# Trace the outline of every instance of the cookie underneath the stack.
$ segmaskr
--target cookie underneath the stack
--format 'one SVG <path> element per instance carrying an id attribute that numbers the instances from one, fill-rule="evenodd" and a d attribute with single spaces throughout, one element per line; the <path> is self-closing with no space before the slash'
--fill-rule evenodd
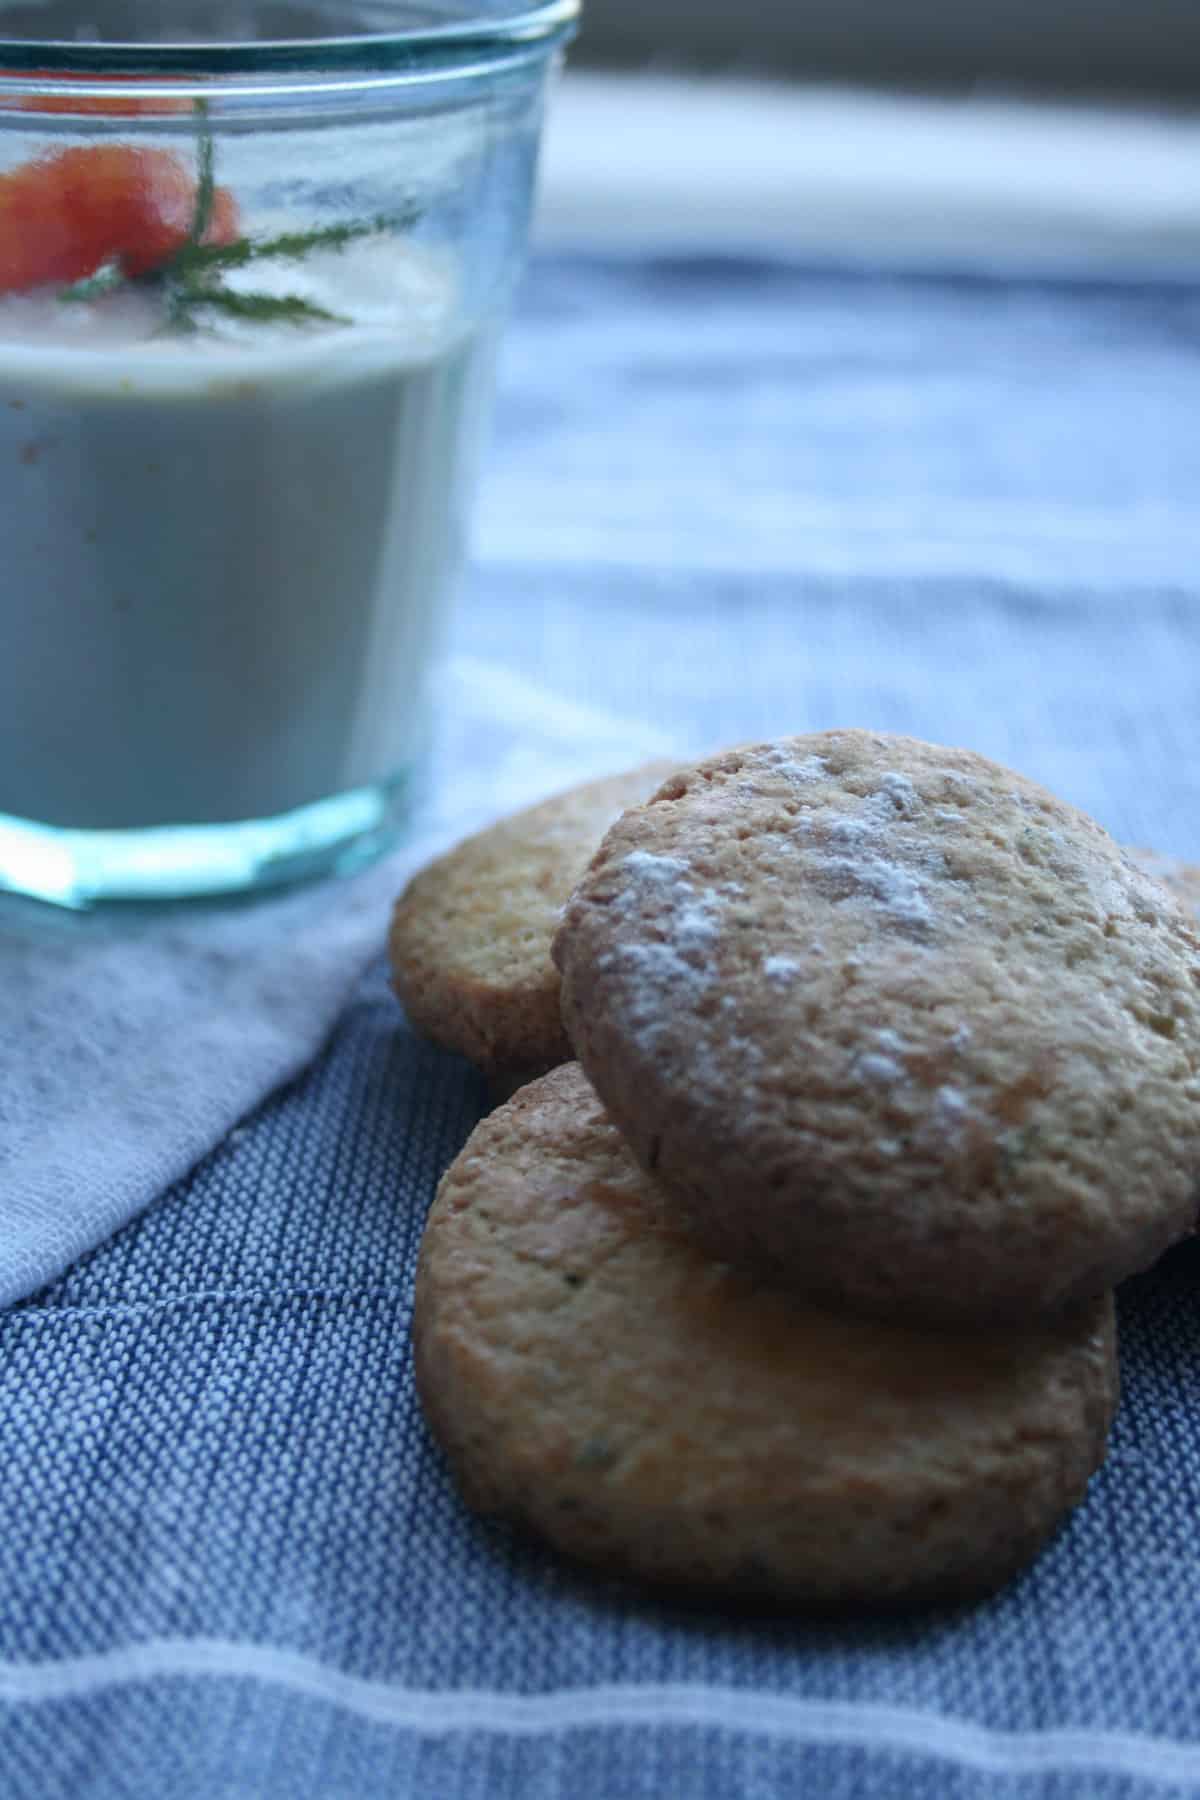
<path id="1" fill-rule="evenodd" d="M 537 1081 L 481 1125 L 441 1186 L 423 1248 L 414 1315 L 415 1368 L 424 1409 L 471 1505 L 531 1525 L 562 1550 L 636 1576 L 806 1607 L 880 1607 L 980 1594 L 1021 1568 L 1083 1492 L 1102 1455 L 1117 1390 L 1111 1299 L 1105 1297 L 1070 1315 L 1013 1332 L 947 1336 L 840 1316 L 769 1288 L 711 1258 L 693 1242 L 660 1190 L 638 1168 L 575 1064 Z"/>
<path id="2" fill-rule="evenodd" d="M 559 1008 L 559 979 L 550 957 L 551 940 L 562 907 L 606 829 L 623 809 L 649 796 L 674 767 L 668 763 L 654 763 L 579 787 L 528 809 L 468 839 L 419 873 L 409 884 L 393 912 L 389 949 L 395 989 L 412 1023 L 433 1041 L 457 1052 L 511 1085 L 524 1072 L 541 1072 L 571 1057 Z"/>

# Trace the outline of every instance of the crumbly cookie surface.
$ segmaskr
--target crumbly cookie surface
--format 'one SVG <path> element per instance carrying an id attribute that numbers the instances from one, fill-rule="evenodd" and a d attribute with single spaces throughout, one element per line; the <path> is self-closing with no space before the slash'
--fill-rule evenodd
<path id="1" fill-rule="evenodd" d="M 648 797 L 675 765 L 658 762 L 572 789 L 473 836 L 420 872 L 410 883 L 394 909 L 388 946 L 396 991 L 417 1030 L 490 1071 L 517 1068 L 541 1072 L 572 1055 L 561 1024 L 558 974 L 548 953 L 561 908 L 606 830 L 625 808 Z"/>
<path id="2" fill-rule="evenodd" d="M 569 1064 L 529 1087 L 480 1126 L 441 1185 L 422 1250 L 414 1319 L 416 1370 L 422 1403 L 470 1504 L 530 1525 L 565 1552 L 645 1578 L 811 1607 L 879 1607 L 972 1595 L 994 1586 L 1023 1565 L 1082 1494 L 1102 1455 L 1117 1389 L 1111 1301 L 1106 1297 L 1071 1315 L 1019 1331 L 951 1336 L 829 1313 L 711 1259 L 686 1233 L 658 1187 L 638 1169 L 577 1066 Z"/>
<path id="3" fill-rule="evenodd" d="M 1200 1163 L 1200 942 L 1185 915 L 1094 822 L 1024 779 L 972 753 L 863 732 L 834 732 L 731 752 L 682 772 L 610 831 L 566 911 L 556 941 L 567 1030 L 581 1061 L 642 1166 L 667 1184 L 713 1252 L 872 1314 L 958 1323 L 1024 1319 L 1099 1293 L 1151 1261 L 1193 1225 Z"/>

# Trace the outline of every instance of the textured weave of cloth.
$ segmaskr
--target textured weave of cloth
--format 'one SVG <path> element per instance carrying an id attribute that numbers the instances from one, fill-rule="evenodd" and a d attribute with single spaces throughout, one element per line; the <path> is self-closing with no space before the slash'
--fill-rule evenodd
<path id="1" fill-rule="evenodd" d="M 436 1180 L 484 1106 L 475 1075 L 412 1037 L 374 966 L 321 1056 L 134 1221 L 0 1321 L 0 1789 L 15 1800 L 467 1797 L 471 1800 L 717 1800 L 1183 1796 L 1200 1793 L 1200 1586 L 1193 1525 L 1200 1506 L 1200 1251 L 1185 1247 L 1121 1295 L 1124 1398 L 1109 1460 L 1081 1509 L 1029 1573 L 985 1606 L 949 1614 L 839 1626 L 690 1609 L 573 1569 L 518 1535 L 466 1515 L 424 1430 L 414 1398 L 407 1338 L 416 1247 Z M 1200 294 L 1190 289 L 868 277 L 761 264 L 570 261 L 535 266 L 511 335 L 477 565 L 459 627 L 459 663 L 515 714 L 535 692 L 543 721 L 642 721 L 685 749 L 840 722 L 904 730 L 997 754 L 1092 811 L 1120 837 L 1200 860 L 1200 439 Z"/>

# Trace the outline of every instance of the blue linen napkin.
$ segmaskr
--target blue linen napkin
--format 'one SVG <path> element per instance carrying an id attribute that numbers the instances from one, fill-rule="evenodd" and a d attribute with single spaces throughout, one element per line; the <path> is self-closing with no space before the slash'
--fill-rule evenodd
<path id="1" fill-rule="evenodd" d="M 436 1179 L 485 1103 L 476 1076 L 410 1035 L 374 965 L 317 1062 L 118 1234 L 0 1321 L 0 1792 L 25 1796 L 474 1797 L 511 1800 L 620 1800 L 640 1796 L 1109 1800 L 1200 1793 L 1200 1595 L 1194 1525 L 1200 1505 L 1198 1250 L 1187 1246 L 1121 1295 L 1125 1395 L 1109 1461 L 1082 1508 L 1028 1574 L 984 1607 L 887 1624 L 818 1625 L 688 1608 L 573 1569 L 514 1533 L 466 1515 L 424 1430 L 413 1394 L 407 1340 L 416 1247 Z M 642 754 L 642 721 L 683 749 L 781 731 L 859 722 L 972 745 L 1017 765 L 1095 813 L 1120 837 L 1200 860 L 1200 443 L 1200 289 L 859 275 L 735 261 L 565 261 L 536 266 L 510 341 L 496 454 L 485 489 L 481 554 L 458 630 L 467 675 L 484 670 L 519 767 L 523 711 L 551 723 L 565 770 L 577 720 L 607 721 L 609 767 Z"/>

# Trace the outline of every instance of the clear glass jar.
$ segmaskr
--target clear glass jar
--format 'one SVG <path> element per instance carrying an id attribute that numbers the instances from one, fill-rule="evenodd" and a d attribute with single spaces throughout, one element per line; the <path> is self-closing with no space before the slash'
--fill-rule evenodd
<path id="1" fill-rule="evenodd" d="M 244 890 L 356 864 L 395 836 L 411 809 L 426 749 L 432 670 L 461 556 L 474 456 L 488 402 L 493 349 L 525 243 L 547 73 L 572 26 L 577 0 L 546 0 L 517 15 L 497 3 L 260 0 L 0 0 L 0 887 L 70 904 Z"/>

